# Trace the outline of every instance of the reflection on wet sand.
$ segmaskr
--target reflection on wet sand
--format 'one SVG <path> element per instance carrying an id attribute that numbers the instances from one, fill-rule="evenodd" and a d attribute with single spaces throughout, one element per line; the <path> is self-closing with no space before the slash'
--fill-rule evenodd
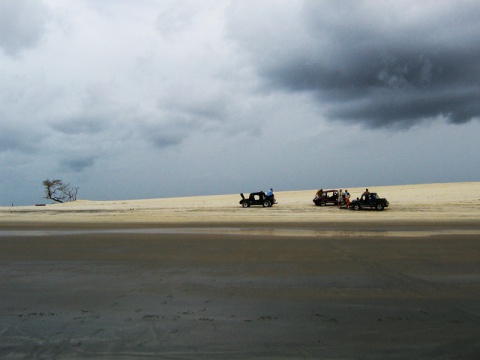
<path id="1" fill-rule="evenodd" d="M 279 229 L 239 228 L 165 228 L 135 228 L 79 230 L 0 230 L 0 237 L 9 237 L 22 236 L 37 237 L 79 235 L 106 234 L 208 234 L 239 235 L 291 237 L 397 237 L 418 237 L 442 235 L 480 235 L 480 229 L 442 229 L 412 230 L 365 230 L 361 231 L 333 230 L 293 229 L 283 228 Z"/>

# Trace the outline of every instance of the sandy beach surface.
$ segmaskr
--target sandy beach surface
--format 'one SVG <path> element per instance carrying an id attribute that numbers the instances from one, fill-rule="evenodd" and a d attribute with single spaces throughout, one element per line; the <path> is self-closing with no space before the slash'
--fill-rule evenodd
<path id="1" fill-rule="evenodd" d="M 240 194 L 181 198 L 117 201 L 78 201 L 74 203 L 0 208 L 0 359 L 282 359 L 480 359 L 480 182 L 463 183 L 368 187 L 390 201 L 390 207 L 383 211 L 352 211 L 331 206 L 317 207 L 311 202 L 316 190 L 276 192 L 278 204 L 270 208 L 254 207 L 244 209 L 239 204 Z M 365 188 L 348 188 L 353 198 L 360 196 Z"/>

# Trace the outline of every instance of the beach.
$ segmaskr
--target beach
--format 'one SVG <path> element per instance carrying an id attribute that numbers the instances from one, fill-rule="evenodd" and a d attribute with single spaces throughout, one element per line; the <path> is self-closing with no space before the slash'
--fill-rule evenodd
<path id="1" fill-rule="evenodd" d="M 312 202 L 316 190 L 275 192 L 278 203 L 270 208 L 257 207 L 241 208 L 239 194 L 140 200 L 98 201 L 80 200 L 72 203 L 0 208 L 0 319 L 0 358 L 5 359 L 27 358 L 36 359 L 119 359 L 276 359 L 280 358 L 311 359 L 478 359 L 480 355 L 480 182 L 368 187 L 391 203 L 384 211 L 352 211 L 333 206 L 319 207 Z M 348 188 L 353 198 L 359 197 L 365 188 Z"/>

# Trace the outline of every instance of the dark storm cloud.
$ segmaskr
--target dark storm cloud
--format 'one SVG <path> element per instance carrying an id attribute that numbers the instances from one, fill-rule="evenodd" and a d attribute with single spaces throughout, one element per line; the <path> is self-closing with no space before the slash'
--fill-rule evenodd
<path id="1" fill-rule="evenodd" d="M 18 55 L 22 50 L 36 46 L 45 32 L 46 28 L 46 23 L 48 19 L 46 8 L 37 0 L 2 0 L 0 3 L 0 46 L 6 55 L 13 56 Z"/>
<path id="2" fill-rule="evenodd" d="M 480 48 L 477 43 L 480 36 L 480 3 L 473 1 L 447 1 L 429 2 L 407 1 L 349 1 L 337 2 L 316 0 L 305 2 L 302 11 L 294 12 L 289 21 L 296 30 L 293 35 L 280 31 L 276 34 L 266 33 L 257 39 L 251 38 L 251 34 L 233 30 L 233 36 L 252 52 L 259 75 L 273 88 L 296 92 L 310 92 L 316 97 L 323 113 L 329 119 L 360 123 L 368 127 L 408 127 L 421 120 L 442 117 L 453 123 L 464 123 L 480 116 Z M 259 22 L 256 30 L 269 29 L 266 25 Z"/>

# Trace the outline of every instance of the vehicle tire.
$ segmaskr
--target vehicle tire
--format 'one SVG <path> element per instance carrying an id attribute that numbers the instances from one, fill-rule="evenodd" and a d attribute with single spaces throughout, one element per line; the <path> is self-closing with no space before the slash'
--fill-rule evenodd
<path id="1" fill-rule="evenodd" d="M 246 201 L 244 201 L 242 204 L 243 208 L 247 208 L 251 205 Z"/>
<path id="2" fill-rule="evenodd" d="M 326 205 L 326 201 L 325 200 L 321 200 L 319 205 L 321 206 L 325 206 Z"/>
<path id="3" fill-rule="evenodd" d="M 384 205 L 380 203 L 378 203 L 378 205 L 377 203 L 375 207 L 376 209 L 376 210 L 380 211 L 384 210 Z"/>
<path id="4" fill-rule="evenodd" d="M 355 204 L 352 206 L 353 210 L 357 210 L 356 211 L 360 210 L 360 208 L 361 208 L 359 204 Z"/>
<path id="5" fill-rule="evenodd" d="M 272 204 L 269 200 L 265 200 L 263 203 L 263 207 L 271 207 L 272 205 Z"/>

